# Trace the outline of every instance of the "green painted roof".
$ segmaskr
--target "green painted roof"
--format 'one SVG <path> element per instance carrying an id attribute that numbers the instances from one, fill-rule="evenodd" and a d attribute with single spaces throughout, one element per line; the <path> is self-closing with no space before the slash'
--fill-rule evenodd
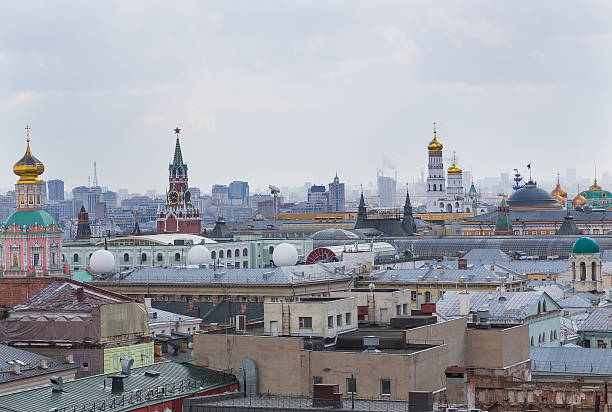
<path id="1" fill-rule="evenodd" d="M 18 210 L 9 217 L 4 225 L 5 229 L 14 224 L 20 227 L 29 227 L 36 223 L 41 226 L 48 227 L 54 224 L 57 224 L 52 216 L 47 212 L 43 210 Z"/>
<path id="2" fill-rule="evenodd" d="M 586 237 L 582 237 L 575 242 L 573 246 L 572 253 L 575 254 L 594 254 L 600 252 L 599 246 L 592 238 Z"/>
<path id="3" fill-rule="evenodd" d="M 73 272 L 72 276 L 72 280 L 78 281 L 81 282 L 89 282 L 93 280 L 94 278 L 92 274 L 87 270 L 78 270 Z"/>
<path id="4" fill-rule="evenodd" d="M 111 393 L 112 377 L 118 373 L 91 376 L 64 383 L 63 392 L 52 392 L 50 385 L 0 396 L 0 408 L 5 407 L 16 412 L 49 412 L 52 408 L 56 408 L 60 411 L 72 411 L 76 406 L 76 410 L 97 411 L 103 410 L 117 412 L 127 411 L 140 408 L 166 400 L 171 400 L 237 383 L 235 377 L 205 368 L 187 364 L 180 364 L 172 362 L 165 362 L 132 369 L 131 375 L 123 377 L 124 391 L 120 393 Z M 146 376 L 145 371 L 154 371 L 159 372 L 158 376 Z M 166 389 L 162 393 L 156 390 L 161 385 Z M 140 396 L 134 396 L 134 391 L 140 391 Z M 153 389 L 148 396 L 147 389 Z"/>

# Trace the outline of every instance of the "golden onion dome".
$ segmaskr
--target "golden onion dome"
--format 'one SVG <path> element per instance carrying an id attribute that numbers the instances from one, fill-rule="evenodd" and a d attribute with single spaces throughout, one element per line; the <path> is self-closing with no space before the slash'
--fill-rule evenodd
<path id="1" fill-rule="evenodd" d="M 456 165 L 456 159 L 454 154 L 453 160 L 453 164 L 447 169 L 447 173 L 453 175 L 457 175 L 462 174 L 462 169 Z"/>
<path id="2" fill-rule="evenodd" d="M 589 191 L 601 191 L 603 190 L 601 186 L 598 185 L 596 178 L 594 180 L 593 186 L 592 184 L 589 188 Z"/>
<path id="3" fill-rule="evenodd" d="M 434 134 L 433 139 L 429 142 L 428 147 L 427 145 L 429 151 L 442 151 L 443 147 L 443 145 L 437 138 L 436 123 L 434 123 L 434 127 L 433 132 Z"/>
<path id="4" fill-rule="evenodd" d="M 556 187 L 552 190 L 551 195 L 552 196 L 554 197 L 558 195 L 559 196 L 563 198 L 567 198 L 567 192 L 560 186 L 560 182 L 559 179 L 558 179 Z"/>
<path id="5" fill-rule="evenodd" d="M 28 137 L 27 142 L 27 148 L 23 157 L 14 165 L 13 170 L 16 175 L 20 177 L 17 183 L 20 184 L 42 184 L 38 178 L 45 170 L 43 163 L 34 156 L 31 152 Z"/>
<path id="6" fill-rule="evenodd" d="M 565 200 L 559 195 L 553 195 L 553 197 L 561 206 L 565 206 Z"/>
<path id="7" fill-rule="evenodd" d="M 575 207 L 579 205 L 582 206 L 586 204 L 587 202 L 586 198 L 579 192 L 572 200 L 572 204 L 574 208 Z"/>

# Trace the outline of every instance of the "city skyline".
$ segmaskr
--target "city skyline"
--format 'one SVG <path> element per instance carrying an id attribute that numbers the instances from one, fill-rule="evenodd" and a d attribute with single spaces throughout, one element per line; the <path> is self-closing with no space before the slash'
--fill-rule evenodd
<path id="1" fill-rule="evenodd" d="M 9 168 L 23 155 L 26 123 L 31 126 L 32 146 L 48 167 L 43 179 L 62 178 L 68 188 L 85 185 L 97 160 L 101 184 L 116 188 L 154 188 L 162 193 L 174 142 L 173 129 L 178 123 L 194 186 L 208 188 L 219 181 L 248 180 L 254 188 L 293 185 L 306 179 L 326 184 L 336 171 L 347 184 L 369 183 L 381 165 L 396 166 L 399 181 L 414 181 L 427 161 L 426 144 L 431 138 L 433 120 L 439 122 L 439 136 L 449 153 L 456 151 L 461 167 L 476 176 L 495 176 L 531 162 L 536 180 L 551 181 L 558 172 L 574 166 L 580 176 L 593 176 L 596 161 L 599 175 L 609 171 L 605 162 L 611 152 L 609 106 L 611 52 L 607 46 L 612 33 L 607 25 L 612 9 L 607 2 L 588 2 L 579 7 L 548 2 L 518 8 L 511 4 L 470 2 L 442 7 L 423 2 L 383 7 L 357 2 L 337 2 L 333 6 L 302 3 L 279 6 L 273 2 L 240 9 L 221 3 L 204 7 L 197 3 L 185 3 L 179 8 L 167 6 L 147 7 L 145 3 L 116 3 L 104 9 L 68 2 L 70 12 L 41 2 L 34 10 L 23 4 L 8 6 L 0 19 L 0 72 L 7 81 L 0 89 L 0 131 L 5 148 L 0 155 L 0 187 L 11 188 L 15 182 Z"/>

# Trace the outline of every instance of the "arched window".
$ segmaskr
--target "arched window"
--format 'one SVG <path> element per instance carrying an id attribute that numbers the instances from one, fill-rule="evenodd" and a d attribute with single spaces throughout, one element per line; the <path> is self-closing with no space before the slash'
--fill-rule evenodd
<path id="1" fill-rule="evenodd" d="M 274 248 L 275 247 L 271 246 L 269 248 L 269 253 L 272 254 L 274 250 Z"/>
<path id="2" fill-rule="evenodd" d="M 552 343 L 553 339 L 553 331 L 551 331 L 550 334 L 550 339 L 549 339 Z"/>
<path id="3" fill-rule="evenodd" d="M 211 254 L 211 259 L 214 260 L 216 259 L 216 251 L 212 251 Z"/>
<path id="4" fill-rule="evenodd" d="M 433 191 L 437 191 L 437 188 L 436 184 L 433 184 Z"/>
<path id="5" fill-rule="evenodd" d="M 125 262 L 129 262 L 129 254 L 127 253 L 126 252 L 123 256 L 123 261 Z"/>
<path id="6" fill-rule="evenodd" d="M 467 213 L 470 213 L 470 208 L 469 207 L 465 207 L 467 208 L 465 209 Z"/>
<path id="7" fill-rule="evenodd" d="M 157 262 L 161 262 L 163 261 L 163 257 L 162 253 L 158 253 L 157 256 Z"/>
<path id="8" fill-rule="evenodd" d="M 544 301 L 543 304 L 543 312 L 546 312 L 547 310 L 546 305 L 546 301 Z"/>
<path id="9" fill-rule="evenodd" d="M 442 202 L 440 202 L 440 208 L 443 209 L 444 207 L 444 203 Z"/>
<path id="10" fill-rule="evenodd" d="M 175 261 L 178 262 L 182 259 L 181 258 L 180 253 L 176 252 L 178 253 L 175 253 Z"/>
<path id="11" fill-rule="evenodd" d="M 544 331 L 542 334 L 542 343 L 544 343 L 545 345 L 546 341 L 546 337 Z"/>
<path id="12" fill-rule="evenodd" d="M 597 279 L 597 266 L 596 262 L 592 262 L 591 269 L 592 273 L 591 274 L 592 281 L 596 281 Z"/>
<path id="13" fill-rule="evenodd" d="M 427 291 L 425 293 L 425 302 L 428 303 L 431 301 L 431 292 Z"/>
<path id="14" fill-rule="evenodd" d="M 79 257 L 77 253 L 76 252 L 73 256 L 73 261 L 74 263 L 78 263 L 79 261 Z"/>
<path id="15" fill-rule="evenodd" d="M 581 262 L 580 265 L 580 280 L 582 281 L 586 281 L 586 266 L 585 262 Z"/>
<path id="16" fill-rule="evenodd" d="M 243 257 L 249 256 L 248 255 L 248 250 L 249 249 L 245 248 L 243 250 Z"/>
<path id="17" fill-rule="evenodd" d="M 452 213 L 452 204 L 448 203 L 450 204 L 447 204 L 446 211 L 450 213 Z"/>
<path id="18" fill-rule="evenodd" d="M 239 249 L 235 249 L 234 254 L 234 256 L 235 258 L 240 257 L 240 251 Z"/>
<path id="19" fill-rule="evenodd" d="M 231 258 L 232 256 L 232 251 L 229 249 L 228 248 L 226 255 L 227 258 Z"/>
<path id="20" fill-rule="evenodd" d="M 531 341 L 530 342 L 531 346 L 534 346 L 534 339 L 535 338 L 531 337 Z"/>
<path id="21" fill-rule="evenodd" d="M 88 257 L 89 262 L 91 259 L 92 253 L 90 253 Z"/>
<path id="22" fill-rule="evenodd" d="M 538 302 L 538 309 L 537 313 L 540 314 L 541 312 L 541 302 Z"/>
<path id="23" fill-rule="evenodd" d="M 221 250 L 219 252 L 219 258 L 222 259 L 224 258 L 224 252 L 225 251 Z"/>
<path id="24" fill-rule="evenodd" d="M 65 263 L 66 259 L 65 255 L 63 253 L 62 255 L 62 263 Z"/>
<path id="25" fill-rule="evenodd" d="M 459 208 L 459 204 L 457 201 L 455 204 L 455 208 L 458 209 Z"/>
<path id="26" fill-rule="evenodd" d="M 444 185 L 440 184 L 440 191 L 443 191 L 443 186 Z"/>
<path id="27" fill-rule="evenodd" d="M 142 253 L 141 256 L 141 262 L 147 262 L 147 257 L 146 253 Z"/>

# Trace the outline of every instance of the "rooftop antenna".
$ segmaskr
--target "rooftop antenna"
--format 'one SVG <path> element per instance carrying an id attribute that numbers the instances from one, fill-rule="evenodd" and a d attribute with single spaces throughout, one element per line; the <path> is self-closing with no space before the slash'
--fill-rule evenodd
<path id="1" fill-rule="evenodd" d="M 98 187 L 97 167 L 96 162 L 97 161 L 94 161 L 94 170 L 93 185 L 94 187 Z"/>

